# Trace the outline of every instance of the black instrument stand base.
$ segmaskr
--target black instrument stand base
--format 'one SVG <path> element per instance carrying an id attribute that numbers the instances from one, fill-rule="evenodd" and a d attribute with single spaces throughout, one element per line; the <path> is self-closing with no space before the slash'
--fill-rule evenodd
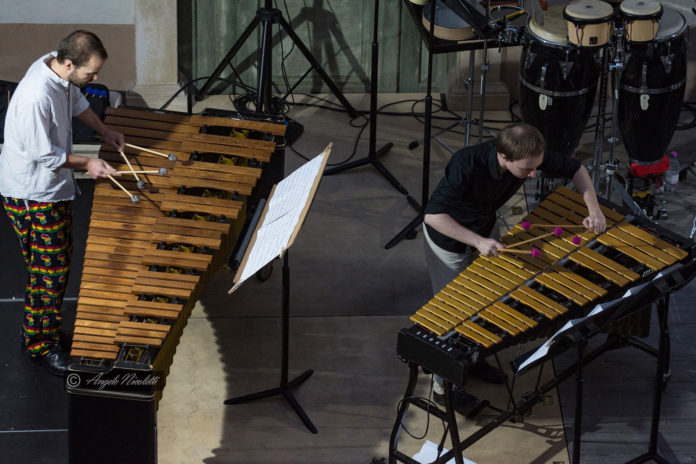
<path id="1" fill-rule="evenodd" d="M 290 285 L 289 250 L 286 250 L 283 256 L 282 279 L 282 318 L 281 367 L 280 371 L 281 377 L 279 387 L 242 396 L 225 400 L 223 404 L 228 405 L 239 404 L 259 399 L 282 395 L 290 405 L 308 429 L 316 435 L 317 429 L 309 418 L 293 395 L 291 389 L 300 385 L 313 374 L 313 370 L 308 370 L 303 373 L 292 380 L 288 381 L 289 359 L 289 307 Z"/>
<path id="2" fill-rule="evenodd" d="M 379 173 L 383 175 L 399 192 L 405 195 L 408 195 L 408 191 L 403 186 L 387 169 L 377 158 L 387 153 L 393 147 L 393 143 L 390 142 L 374 152 L 369 154 L 369 156 L 352 162 L 347 163 L 325 170 L 323 175 L 330 175 L 342 172 L 343 171 L 368 164 L 368 163 L 375 167 Z"/>
<path id="3" fill-rule="evenodd" d="M 283 385 L 282 384 L 278 387 L 234 398 L 228 399 L 224 401 L 224 405 L 232 405 L 245 403 L 251 401 L 282 395 L 305 425 L 315 435 L 318 431 L 310 419 L 292 393 L 292 389 L 300 385 L 313 374 L 313 370 L 308 370 Z"/>
<path id="4" fill-rule="evenodd" d="M 378 90 L 377 85 L 378 63 L 378 34 L 379 0 L 374 3 L 373 38 L 371 49 L 371 67 L 370 90 L 370 111 L 369 128 L 370 132 L 368 156 L 359 160 L 343 164 L 324 171 L 324 175 L 330 175 L 342 172 L 349 169 L 362 166 L 369 163 L 381 174 L 403 195 L 409 195 L 405 187 L 388 170 L 378 159 L 378 157 L 387 153 L 393 147 L 393 143 L 389 142 L 380 148 L 376 150 L 376 132 L 377 104 L 377 96 Z"/>

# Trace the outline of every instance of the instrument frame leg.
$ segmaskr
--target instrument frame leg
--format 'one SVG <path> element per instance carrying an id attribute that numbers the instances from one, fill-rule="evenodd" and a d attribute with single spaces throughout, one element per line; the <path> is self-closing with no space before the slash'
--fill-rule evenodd
<path id="1" fill-rule="evenodd" d="M 659 464 L 669 464 L 669 461 L 659 454 L 657 448 L 662 397 L 662 393 L 665 383 L 665 376 L 669 369 L 670 345 L 670 337 L 668 323 L 669 300 L 670 294 L 669 292 L 662 297 L 656 303 L 660 330 L 659 339 L 656 371 L 655 375 L 652 417 L 649 444 L 647 452 L 627 462 L 626 464 L 635 464 L 649 462 L 655 462 Z"/>

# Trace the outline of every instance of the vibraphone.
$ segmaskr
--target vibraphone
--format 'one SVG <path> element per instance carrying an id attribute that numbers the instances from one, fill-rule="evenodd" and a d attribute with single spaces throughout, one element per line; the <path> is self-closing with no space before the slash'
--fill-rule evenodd
<path id="1" fill-rule="evenodd" d="M 508 346 L 550 334 L 567 320 L 584 316 L 598 304 L 620 297 L 629 289 L 650 281 L 660 272 L 682 266 L 694 260 L 692 242 L 639 218 L 625 216 L 604 204 L 600 206 L 607 220 L 607 230 L 599 235 L 579 227 L 588 213 L 580 194 L 561 186 L 539 204 L 524 220 L 500 239 L 507 246 L 539 237 L 515 249 L 538 250 L 535 254 L 503 253 L 494 258 L 479 257 L 410 318 L 416 325 L 398 332 L 397 354 L 411 366 L 411 376 L 404 400 L 411 396 L 415 385 L 418 366 L 441 377 L 450 385 L 464 385 L 469 365 Z M 409 401 L 403 401 L 395 424 L 390 447 L 390 462 L 395 462 L 397 434 Z M 624 315 L 649 304 L 653 301 L 642 301 Z M 548 233 L 559 225 L 566 226 L 562 234 Z M 419 406 L 428 410 L 428 404 Z"/>
<path id="2" fill-rule="evenodd" d="M 127 142 L 139 148 L 125 148 L 125 156 L 103 143 L 98 156 L 125 173 L 117 178 L 128 194 L 107 180 L 96 181 L 78 301 L 74 335 L 71 351 L 72 362 L 66 384 L 70 397 L 70 462 L 94 462 L 96 450 L 110 462 L 156 462 L 155 410 L 177 345 L 193 306 L 211 275 L 227 262 L 243 226 L 247 204 L 272 157 L 281 157 L 280 173 L 282 177 L 282 139 L 286 125 L 271 122 L 111 108 L 105 120 L 106 126 L 124 133 Z"/>

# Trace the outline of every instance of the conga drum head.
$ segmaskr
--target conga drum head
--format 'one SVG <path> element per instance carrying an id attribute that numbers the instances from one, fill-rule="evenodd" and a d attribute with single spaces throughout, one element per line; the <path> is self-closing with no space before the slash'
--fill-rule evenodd
<path id="1" fill-rule="evenodd" d="M 567 44 L 567 33 L 565 21 L 563 17 L 564 4 L 550 4 L 544 14 L 542 26 L 532 18 L 529 19 L 527 26 L 529 33 L 538 39 L 551 44 Z"/>
<path id="2" fill-rule="evenodd" d="M 566 5 L 563 15 L 567 23 L 567 28 L 568 40 L 575 45 L 583 47 L 597 47 L 605 45 L 609 40 L 612 29 L 611 19 L 614 14 L 614 9 L 609 3 L 599 0 L 580 0 Z"/>
<path id="3" fill-rule="evenodd" d="M 437 38 L 446 40 L 459 41 L 469 40 L 475 37 L 475 31 L 471 24 L 462 18 L 449 8 L 440 0 L 431 0 L 435 2 L 435 22 L 433 35 Z M 431 3 L 429 2 L 423 7 L 422 14 L 422 21 L 425 28 L 429 31 L 431 26 Z"/>
<path id="4" fill-rule="evenodd" d="M 622 16 L 625 20 L 625 32 L 627 40 L 633 42 L 645 42 L 655 39 L 659 25 L 658 22 L 663 12 L 661 4 L 656 0 L 625 0 L 619 7 Z"/>
<path id="5" fill-rule="evenodd" d="M 661 14 L 662 8 L 661 4 L 656 0 L 624 0 L 619 7 L 621 12 L 622 16 L 630 18 L 637 18 L 641 19 L 654 18 L 659 18 Z"/>
<path id="6" fill-rule="evenodd" d="M 686 20 L 682 14 L 676 10 L 671 8 L 664 8 L 659 23 L 659 27 L 655 39 L 660 42 L 666 41 L 676 37 L 682 34 L 687 26 Z"/>

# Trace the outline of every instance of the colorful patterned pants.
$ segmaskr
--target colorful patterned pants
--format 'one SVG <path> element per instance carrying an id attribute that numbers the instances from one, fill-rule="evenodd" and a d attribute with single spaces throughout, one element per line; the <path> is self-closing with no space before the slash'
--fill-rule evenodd
<path id="1" fill-rule="evenodd" d="M 67 201 L 52 203 L 29 201 L 13 198 L 3 197 L 4 208 L 19 239 L 22 252 L 28 272 L 25 298 L 23 332 L 23 342 L 33 357 L 45 354 L 51 347 L 59 342 L 62 322 L 61 307 L 68 276 L 72 251 L 72 227 L 71 202 Z"/>

